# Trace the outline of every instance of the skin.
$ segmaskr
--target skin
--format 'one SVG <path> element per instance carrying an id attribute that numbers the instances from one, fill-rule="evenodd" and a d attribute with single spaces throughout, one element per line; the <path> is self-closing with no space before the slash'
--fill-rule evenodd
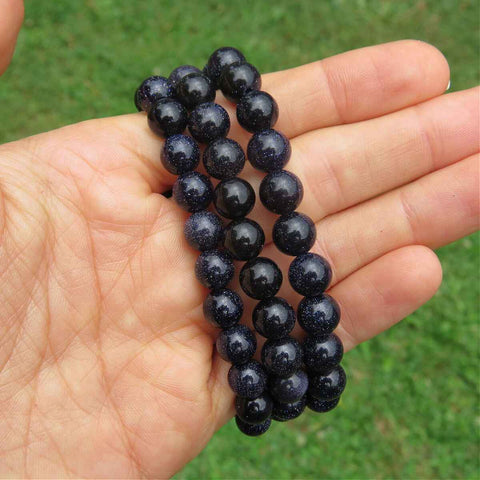
<path id="1" fill-rule="evenodd" d="M 184 212 L 159 193 L 169 190 L 175 178 L 163 169 L 158 157 L 162 142 L 149 131 L 144 113 L 89 121 L 0 146 L 0 470 L 2 477 L 169 477 L 199 453 L 217 429 L 231 417 L 233 398 L 225 379 L 229 366 L 214 353 L 215 332 L 202 318 L 202 303 L 206 293 L 193 274 L 196 254 L 183 239 Z M 325 256 L 334 268 L 331 293 L 341 304 L 343 315 L 338 332 L 347 350 L 392 326 L 426 302 L 441 284 L 441 266 L 432 249 L 458 239 L 478 229 L 478 89 L 443 95 L 450 78 L 446 59 L 434 47 L 415 41 L 403 41 L 353 51 L 301 67 L 263 76 L 263 88 L 277 99 L 281 114 L 277 127 L 291 138 L 293 154 L 288 166 L 305 184 L 305 198 L 300 209 L 317 221 L 318 239 L 313 250 Z M 0 0 L 0 69 L 8 64 L 23 15 L 21 1 Z M 274 217 L 258 206 L 250 216 L 269 230 Z M 269 243 L 263 253 L 285 267 L 291 259 L 280 255 Z M 234 125 L 230 135 L 245 144 L 247 135 Z M 257 187 L 261 177 L 247 168 L 244 175 Z M 280 294 L 294 303 L 298 300 L 285 285 Z"/>

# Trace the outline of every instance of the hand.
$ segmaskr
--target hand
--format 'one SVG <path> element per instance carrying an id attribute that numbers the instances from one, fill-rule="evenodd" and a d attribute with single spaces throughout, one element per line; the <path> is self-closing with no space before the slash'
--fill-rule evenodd
<path id="1" fill-rule="evenodd" d="M 171 188 L 174 179 L 159 163 L 160 140 L 149 131 L 144 113 L 80 123 L 0 147 L 0 269 L 0 354 L 1 470 L 3 475 L 79 477 L 169 477 L 200 452 L 215 431 L 232 416 L 232 395 L 226 383 L 227 364 L 214 353 L 215 330 L 202 319 L 202 303 L 206 293 L 194 277 L 195 253 L 183 239 L 183 224 L 187 215 L 161 193 Z M 444 57 L 431 46 L 415 41 L 403 41 L 354 51 L 305 66 L 263 76 L 263 88 L 277 99 L 281 114 L 277 127 L 292 139 L 293 156 L 287 167 L 302 179 L 306 193 L 300 209 L 317 221 L 318 239 L 314 249 L 330 261 L 335 272 L 331 292 L 341 305 L 343 316 L 338 332 L 348 349 L 390 327 L 428 300 L 441 283 L 441 266 L 432 250 L 478 229 L 478 89 L 441 96 L 449 81 L 449 71 Z M 273 218 L 260 208 L 251 215 L 269 232 Z M 262 253 L 285 266 L 289 261 L 269 244 Z M 0 39 L 0 52 L 11 52 L 14 34 Z M 230 135 L 245 144 L 247 136 L 234 124 Z M 248 167 L 244 174 L 257 186 L 260 176 Z M 296 301 L 285 284 L 280 295 Z"/>

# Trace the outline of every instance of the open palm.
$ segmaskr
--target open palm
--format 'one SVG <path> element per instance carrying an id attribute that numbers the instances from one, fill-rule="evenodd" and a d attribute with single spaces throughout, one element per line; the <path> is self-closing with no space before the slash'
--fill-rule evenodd
<path id="1" fill-rule="evenodd" d="M 232 397 L 225 380 L 228 365 L 214 353 L 215 330 L 203 320 L 202 303 L 206 293 L 193 276 L 196 255 L 183 238 L 184 212 L 160 193 L 170 189 L 175 178 L 163 169 L 158 158 L 162 142 L 149 131 L 144 113 L 81 123 L 0 147 L 1 238 L 0 347 L 0 471 L 20 476 L 169 477 L 197 454 L 232 413 Z M 293 153 L 288 168 L 302 178 L 306 195 L 300 209 L 317 221 L 318 238 L 314 250 L 329 259 L 335 272 L 331 292 L 342 307 L 343 318 L 338 331 L 348 349 L 388 328 L 428 300 L 441 283 L 441 267 L 432 250 L 477 229 L 478 149 L 478 89 L 437 97 L 446 89 L 449 73 L 445 60 L 435 48 L 418 42 L 406 41 L 359 50 L 299 68 L 263 76 L 263 88 L 278 100 L 281 113 L 277 128 L 291 138 Z M 269 232 L 274 218 L 258 205 L 252 214 Z M 274 258 L 284 269 L 289 260 L 267 244 L 262 255 Z M 230 136 L 244 144 L 248 138 L 234 123 Z M 258 174 L 247 168 L 244 175 L 256 186 L 260 182 Z M 279 295 L 297 301 L 285 284 Z"/>

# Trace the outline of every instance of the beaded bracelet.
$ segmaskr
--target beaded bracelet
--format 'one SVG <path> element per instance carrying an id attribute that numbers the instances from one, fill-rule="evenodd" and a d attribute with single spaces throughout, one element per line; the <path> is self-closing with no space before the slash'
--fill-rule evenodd
<path id="1" fill-rule="evenodd" d="M 203 303 L 205 319 L 221 330 L 215 345 L 220 356 L 231 364 L 227 381 L 235 394 L 236 424 L 243 433 L 255 437 L 267 431 L 272 420 L 285 421 L 298 417 L 307 406 L 315 412 L 327 412 L 337 405 L 346 383 L 346 375 L 340 364 L 343 354 L 343 344 L 333 332 L 340 320 L 340 308 L 333 298 L 324 293 L 331 281 L 332 271 L 327 261 L 319 255 L 309 252 L 317 238 L 314 223 L 307 215 L 295 211 L 303 199 L 303 186 L 296 175 L 283 169 L 292 155 L 289 140 L 281 133 L 273 129 L 279 114 L 277 104 L 270 94 L 261 90 L 261 76 L 236 48 L 224 47 L 213 52 L 202 72 L 192 65 L 183 65 L 173 70 L 168 78 L 157 76 L 148 77 L 135 92 L 135 103 L 139 111 L 146 111 L 151 130 L 166 139 L 160 159 L 167 171 L 179 176 L 174 184 L 172 194 L 176 202 L 191 215 L 186 222 L 184 231 L 188 244 L 201 252 L 195 264 L 196 278 L 211 291 Z M 265 236 L 262 227 L 247 216 L 253 208 L 256 198 L 254 190 L 248 182 L 238 177 L 245 165 L 245 153 L 238 143 L 227 137 L 230 127 L 230 119 L 225 109 L 214 102 L 217 88 L 235 105 L 238 123 L 252 135 L 247 146 L 247 156 L 253 168 L 267 173 L 259 188 L 260 201 L 268 210 L 278 215 L 272 234 L 274 244 L 282 253 L 295 257 L 289 267 L 288 276 L 291 287 L 304 297 L 297 307 L 298 322 L 307 335 L 302 344 L 289 335 L 296 323 L 295 310 L 286 300 L 276 295 L 283 281 L 282 272 L 273 260 L 259 256 L 264 246 Z M 266 339 L 261 351 L 261 363 L 253 359 L 258 344 L 253 330 L 239 323 L 243 314 L 243 302 L 239 294 L 227 287 L 234 275 L 234 260 L 246 262 L 240 272 L 240 285 L 245 294 L 259 301 L 253 310 L 252 319 L 255 330 Z M 209 177 L 195 170 L 201 161 L 199 143 L 206 144 L 202 158 L 207 174 L 220 181 L 214 189 Z M 225 227 L 221 218 L 208 209 L 212 201 L 219 215 L 231 221 Z M 191 137 L 183 134 L 187 126 Z"/>

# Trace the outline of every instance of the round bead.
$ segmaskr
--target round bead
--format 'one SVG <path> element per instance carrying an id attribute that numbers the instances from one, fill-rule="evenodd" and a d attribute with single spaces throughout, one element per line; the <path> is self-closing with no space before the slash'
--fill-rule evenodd
<path id="1" fill-rule="evenodd" d="M 135 104 L 138 110 L 148 112 L 156 101 L 162 98 L 172 98 L 175 93 L 174 88 L 170 81 L 164 77 L 160 76 L 151 76 L 143 81 L 136 91 L 135 96 Z"/>
<path id="2" fill-rule="evenodd" d="M 302 201 L 304 192 L 302 184 L 299 178 L 292 173 L 281 169 L 280 171 L 272 172 L 265 176 L 260 185 L 259 190 L 260 199 L 265 207 L 272 212 L 281 215 L 285 215 L 294 211 Z"/>
<path id="3" fill-rule="evenodd" d="M 249 424 L 259 424 L 264 422 L 270 417 L 272 412 L 273 402 L 271 398 L 267 393 L 265 393 L 254 399 L 248 399 L 237 396 L 235 400 L 235 407 L 238 417 L 245 422 Z"/>
<path id="4" fill-rule="evenodd" d="M 200 150 L 197 143 L 190 137 L 182 134 L 178 134 L 167 137 L 164 144 L 161 155 L 161 162 L 167 171 L 175 175 L 180 175 L 196 169 L 200 160 Z"/>
<path id="5" fill-rule="evenodd" d="M 260 300 L 275 296 L 281 286 L 283 278 L 282 273 L 276 264 L 270 259 L 263 257 L 258 257 L 251 260 L 244 265 L 240 273 L 240 283 L 243 290 L 250 297 Z"/>
<path id="6" fill-rule="evenodd" d="M 271 95 L 266 92 L 256 90 L 252 90 L 244 95 L 238 103 L 236 113 L 238 122 L 243 128 L 252 133 L 258 132 L 263 130 L 270 129 L 274 126 L 278 118 L 278 105 Z"/>
<path id="7" fill-rule="evenodd" d="M 346 385 L 346 375 L 344 370 L 339 364 L 333 368 L 331 372 L 326 375 L 316 374 L 309 376 L 309 395 L 310 395 L 318 400 L 332 400 L 338 398 L 344 390 Z"/>
<path id="8" fill-rule="evenodd" d="M 208 177 L 196 171 L 192 171 L 184 174 L 177 178 L 173 186 L 172 194 L 176 202 L 185 210 L 191 213 L 200 211 L 206 209 L 213 199 L 213 187 Z"/>
<path id="9" fill-rule="evenodd" d="M 176 87 L 177 98 L 186 108 L 190 110 L 203 103 L 208 102 L 212 102 L 215 98 L 215 89 L 212 83 L 208 77 L 202 73 L 191 73 L 183 77 L 178 83 Z"/>
<path id="10" fill-rule="evenodd" d="M 271 424 L 271 418 L 268 419 L 264 422 L 260 424 L 251 424 L 247 423 L 242 420 L 237 416 L 235 418 L 236 424 L 239 430 L 246 435 L 254 437 L 254 436 L 258 436 L 264 434 L 269 428 Z"/>
<path id="11" fill-rule="evenodd" d="M 199 105 L 192 111 L 188 120 L 188 127 L 191 134 L 199 143 L 209 143 L 221 137 L 225 137 L 227 135 L 230 128 L 230 122 L 228 114 L 225 109 L 216 103 L 208 102 Z"/>
<path id="12" fill-rule="evenodd" d="M 202 252 L 197 259 L 195 267 L 195 273 L 198 280 L 207 288 L 212 289 L 223 288 L 231 281 L 234 275 L 234 267 L 232 259 L 228 253 L 218 250 L 209 250 L 211 251 Z"/>
<path id="13" fill-rule="evenodd" d="M 263 346 L 261 354 L 262 362 L 265 368 L 269 374 L 285 377 L 290 375 L 299 369 L 302 363 L 302 348 L 298 341 L 291 337 L 286 337 L 278 339 L 268 339 Z"/>
<path id="14" fill-rule="evenodd" d="M 241 172 L 245 164 L 245 155 L 241 146 L 234 140 L 227 138 L 219 138 L 207 146 L 203 155 L 203 162 L 206 170 L 210 176 L 221 180 L 233 178 Z"/>
<path id="15" fill-rule="evenodd" d="M 218 289 L 211 292 L 206 298 L 203 304 L 203 312 L 206 319 L 208 321 L 214 326 L 218 328 L 228 328 L 237 324 L 241 319 L 243 312 L 243 302 L 240 296 L 234 291 L 227 289 Z"/>
<path id="16" fill-rule="evenodd" d="M 162 98 L 155 102 L 148 113 L 148 123 L 152 131 L 158 136 L 165 137 L 176 134 L 181 134 L 186 128 L 188 117 L 187 111 L 183 105 L 174 99 L 168 98 Z"/>
<path id="17" fill-rule="evenodd" d="M 231 219 L 237 219 L 245 217 L 254 207 L 256 197 L 255 192 L 250 183 L 237 177 L 226 180 L 222 180 L 216 187 L 214 193 L 214 204 L 217 210 L 223 217 Z"/>
<path id="18" fill-rule="evenodd" d="M 330 265 L 326 259 L 319 255 L 314 253 L 305 253 L 295 258 L 290 265 L 288 274 L 290 283 L 294 290 L 304 296 L 312 296 L 321 295 L 328 287 L 331 281 L 332 275 L 332 271 Z"/>
<path id="19" fill-rule="evenodd" d="M 280 297 L 272 297 L 259 302 L 254 309 L 252 317 L 255 330 L 263 336 L 269 338 L 275 339 L 284 337 L 288 335 L 294 327 L 296 317 L 295 312 L 291 305 L 284 299 Z"/>
<path id="20" fill-rule="evenodd" d="M 225 97 L 232 102 L 236 102 L 248 92 L 252 90 L 259 90 L 261 87 L 261 78 L 257 69 L 252 65 L 246 62 L 242 63 L 238 62 L 225 67 L 223 70 L 220 78 L 219 85 L 222 92 Z"/>
<path id="21" fill-rule="evenodd" d="M 286 136 L 276 130 L 270 129 L 253 134 L 249 142 L 247 148 L 247 155 L 249 160 L 253 167 L 261 171 L 270 172 L 282 170 L 290 158 L 291 154 L 291 148 L 290 143 Z"/>
<path id="22" fill-rule="evenodd" d="M 340 397 L 332 400 L 319 400 L 311 396 L 312 395 L 307 395 L 307 406 L 313 411 L 317 413 L 325 413 L 335 408 L 339 404 Z"/>
<path id="23" fill-rule="evenodd" d="M 312 247 L 316 238 L 316 231 L 314 223 L 307 215 L 297 212 L 292 213 L 279 217 L 274 224 L 272 235 L 274 243 L 281 252 L 288 255 L 296 256 L 308 252 Z"/>
<path id="24" fill-rule="evenodd" d="M 288 377 L 270 377 L 268 385 L 269 387 L 269 391 L 275 401 L 282 403 L 292 403 L 301 399 L 305 394 L 308 388 L 309 380 L 306 373 L 303 370 L 299 370 Z"/>
<path id="25" fill-rule="evenodd" d="M 302 414 L 305 409 L 306 405 L 306 395 L 296 401 L 289 403 L 284 403 L 274 402 L 272 410 L 272 419 L 282 422 L 294 419 L 298 417 Z"/>
<path id="26" fill-rule="evenodd" d="M 218 84 L 223 69 L 231 64 L 241 62 L 245 62 L 246 60 L 243 54 L 238 50 L 232 47 L 223 47 L 214 51 L 210 57 L 204 70 L 214 84 L 216 88 L 219 88 Z"/>
<path id="27" fill-rule="evenodd" d="M 190 65 L 183 65 L 176 68 L 170 73 L 169 78 L 170 81 L 174 88 L 175 87 L 176 87 L 183 77 L 191 73 L 202 73 L 201 70 L 194 66 Z"/>
<path id="28" fill-rule="evenodd" d="M 219 244 L 223 239 L 223 227 L 221 219 L 214 213 L 205 210 L 199 212 L 193 213 L 187 220 L 184 227 L 184 233 L 187 241 L 192 248 L 201 251 L 211 250 L 217 248 Z"/>
<path id="29" fill-rule="evenodd" d="M 242 324 L 238 324 L 220 332 L 217 338 L 216 347 L 219 354 L 223 359 L 235 365 L 243 364 L 249 361 L 255 353 L 257 344 L 255 335 L 249 328 Z M 259 363 L 255 362 L 260 368 L 253 367 L 257 372 L 255 378 L 259 377 L 265 372 Z M 251 397 L 254 398 L 262 393 L 263 389 Z"/>
<path id="30" fill-rule="evenodd" d="M 265 371 L 259 362 L 253 360 L 239 365 L 233 365 L 228 372 L 228 382 L 233 392 L 237 394 L 238 396 L 249 399 L 254 399 L 260 396 L 265 390 L 267 380 L 267 376 Z"/>
<path id="31" fill-rule="evenodd" d="M 332 297 L 327 294 L 323 294 L 318 296 L 305 298 L 299 303 L 297 312 L 298 314 L 298 322 L 303 329 L 308 333 L 312 335 L 328 335 L 336 328 L 339 322 L 341 313 L 339 305 Z"/>
<path id="32" fill-rule="evenodd" d="M 317 373 L 325 374 L 329 372 L 337 365 L 341 362 L 343 355 L 343 345 L 338 336 L 334 334 L 330 334 L 329 336 L 323 337 L 308 336 L 303 343 L 304 357 L 304 363 L 308 370 Z"/>
<path id="33" fill-rule="evenodd" d="M 229 252 L 235 260 L 246 261 L 251 259 L 257 257 L 262 250 L 265 242 L 265 236 L 263 230 L 260 225 L 256 222 L 247 218 L 234 220 L 227 225 L 225 229 L 224 246 Z"/>

